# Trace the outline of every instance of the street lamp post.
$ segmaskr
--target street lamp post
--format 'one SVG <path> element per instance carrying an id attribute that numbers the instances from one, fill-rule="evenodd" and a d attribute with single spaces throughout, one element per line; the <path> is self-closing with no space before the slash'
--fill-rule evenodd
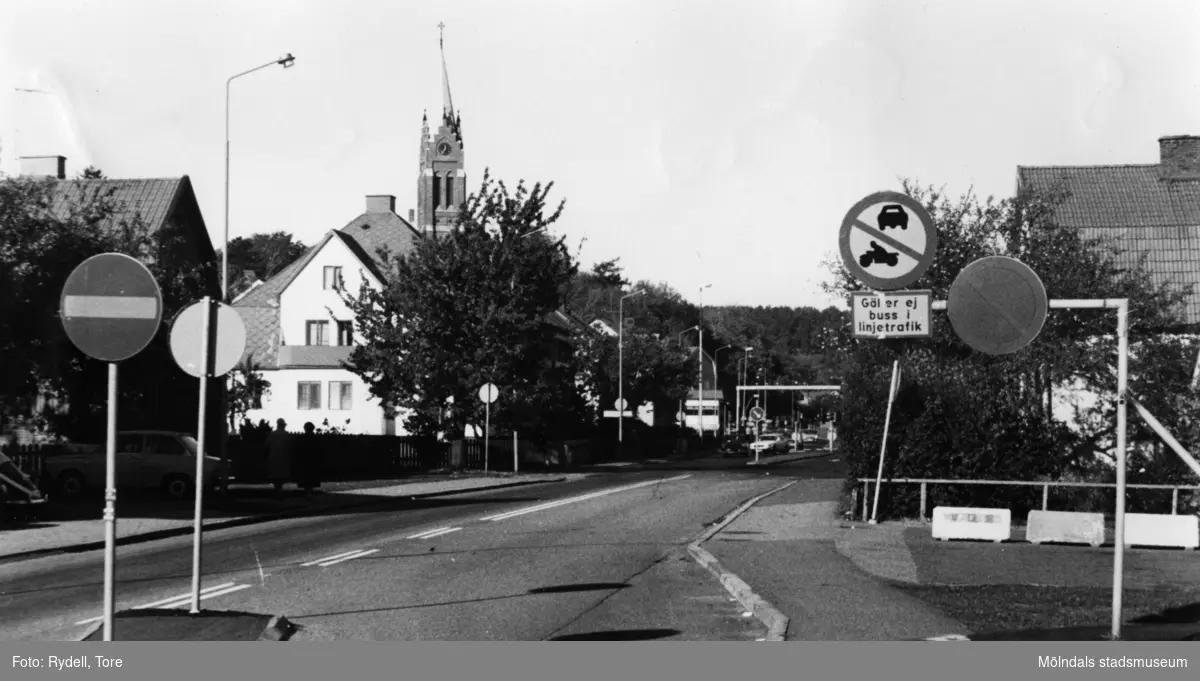
<path id="1" fill-rule="evenodd" d="M 742 365 L 741 370 L 740 384 L 745 385 L 748 379 L 749 359 L 749 353 L 753 352 L 753 347 L 745 347 L 745 355 L 741 360 Z M 739 431 L 741 427 L 744 414 L 743 415 L 742 391 L 738 391 L 738 411 L 737 415 Z"/>
<path id="2" fill-rule="evenodd" d="M 718 376 L 718 358 L 721 351 L 732 347 L 732 344 L 728 344 L 717 349 L 714 353 L 713 363 L 714 365 L 714 388 L 719 389 L 717 378 Z M 721 428 L 720 420 L 727 420 L 720 418 L 725 415 L 722 414 L 720 409 L 718 406 L 718 428 Z"/>
<path id="3" fill-rule="evenodd" d="M 624 327 L 623 308 L 624 299 L 640 295 L 645 291 L 639 290 L 623 296 L 619 302 L 619 327 L 618 331 L 619 343 L 619 359 L 618 382 L 619 397 L 617 406 L 618 410 L 619 436 L 619 443 L 623 443 L 623 417 L 625 406 L 623 395 L 623 331 Z"/>
<path id="4" fill-rule="evenodd" d="M 289 53 L 285 56 L 231 77 L 227 80 L 226 93 L 225 122 L 225 215 L 224 234 L 222 254 L 222 300 L 228 303 L 228 258 L 229 236 L 229 213 L 230 137 L 229 133 L 230 125 L 230 87 L 233 80 L 240 77 L 276 64 L 289 68 L 294 64 L 295 58 Z"/>
<path id="5" fill-rule="evenodd" d="M 681 427 L 686 427 L 686 414 L 684 411 L 684 401 L 680 399 L 679 407 L 679 411 L 681 423 Z M 682 336 L 688 333 L 699 328 L 699 325 L 688 328 L 678 334 L 677 343 L 682 350 Z"/>
<path id="6" fill-rule="evenodd" d="M 699 288 L 699 322 L 697 326 L 698 332 L 698 401 L 698 432 L 703 444 L 703 409 L 704 405 L 703 396 L 703 383 L 702 379 L 703 373 L 703 332 L 702 328 L 703 318 L 703 291 L 711 286 L 711 284 L 705 284 Z"/>

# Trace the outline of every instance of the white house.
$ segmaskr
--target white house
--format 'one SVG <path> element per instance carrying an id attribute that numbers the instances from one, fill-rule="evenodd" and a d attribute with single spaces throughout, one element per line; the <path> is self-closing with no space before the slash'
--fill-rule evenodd
<path id="1" fill-rule="evenodd" d="M 377 250 L 382 247 L 395 254 L 410 252 L 422 237 L 412 224 L 395 213 L 395 197 L 374 195 L 366 197 L 366 211 L 341 229 L 331 231 L 297 261 L 233 301 L 247 328 L 247 353 L 271 385 L 260 406 L 245 416 L 253 422 L 264 420 L 271 424 L 283 417 L 290 429 L 300 429 L 305 422 L 334 427 L 356 434 L 406 434 L 393 415 L 372 395 L 361 378 L 341 366 L 361 339 L 352 316 L 341 295 L 357 296 L 365 275 L 368 286 L 381 287 L 383 278 Z"/>

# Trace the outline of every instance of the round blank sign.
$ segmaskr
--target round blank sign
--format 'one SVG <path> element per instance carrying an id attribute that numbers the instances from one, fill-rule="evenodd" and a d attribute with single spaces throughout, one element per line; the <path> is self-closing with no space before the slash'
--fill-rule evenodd
<path id="1" fill-rule="evenodd" d="M 211 346 L 212 371 L 211 376 L 216 377 L 222 376 L 232 370 L 240 360 L 246 348 L 246 330 L 240 315 L 232 306 L 213 301 L 212 306 L 210 337 L 214 340 Z M 202 301 L 193 304 L 182 310 L 173 321 L 170 336 L 170 344 L 173 355 L 181 369 L 192 376 L 199 378 L 203 376 L 205 332 L 204 320 L 206 304 Z"/>
<path id="2" fill-rule="evenodd" d="M 1041 332 L 1048 313 L 1048 299 L 1043 283 L 1032 269 L 1014 258 L 1003 256 L 990 256 L 974 261 L 961 271 L 955 280 L 948 295 L 947 308 L 948 317 L 956 333 L 970 347 L 990 355 L 1000 355 L 1012 353 L 1028 345 Z"/>
<path id="3" fill-rule="evenodd" d="M 494 403 L 498 396 L 498 389 L 493 383 L 486 383 L 479 389 L 479 396 L 482 401 L 488 404 Z"/>

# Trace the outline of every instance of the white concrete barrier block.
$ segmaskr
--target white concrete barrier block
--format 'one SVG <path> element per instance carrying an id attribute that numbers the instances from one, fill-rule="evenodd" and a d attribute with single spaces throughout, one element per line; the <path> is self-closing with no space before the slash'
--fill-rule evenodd
<path id="1" fill-rule="evenodd" d="M 1195 549 L 1200 545 L 1200 517 L 1193 515 L 1175 515 L 1126 513 L 1125 518 L 1125 538 L 1124 542 L 1126 546 L 1144 546 Z"/>
<path id="2" fill-rule="evenodd" d="M 1009 509 L 987 508 L 939 507 L 933 508 L 932 521 L 932 536 L 936 539 L 943 540 L 960 539 L 985 540 L 997 542 L 1008 541 L 1011 537 L 1011 513 Z"/>
<path id="3" fill-rule="evenodd" d="M 1105 522 L 1103 513 L 1093 513 L 1033 510 L 1029 513 L 1026 531 L 1026 541 L 1035 544 L 1049 542 L 1073 544 L 1088 544 L 1094 547 L 1102 546 L 1105 539 Z"/>

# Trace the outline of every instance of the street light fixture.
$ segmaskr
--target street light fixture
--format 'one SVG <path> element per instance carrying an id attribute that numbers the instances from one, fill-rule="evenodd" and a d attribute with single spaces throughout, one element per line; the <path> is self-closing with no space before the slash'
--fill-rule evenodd
<path id="1" fill-rule="evenodd" d="M 230 77 L 227 81 L 226 90 L 225 127 L 225 213 L 224 235 L 222 254 L 222 299 L 228 302 L 228 259 L 229 237 L 229 212 L 230 138 L 229 134 L 230 124 L 230 87 L 233 80 L 273 65 L 282 65 L 285 69 L 292 67 L 295 62 L 295 57 L 289 52 L 283 57 L 235 75 Z"/>
<path id="2" fill-rule="evenodd" d="M 623 306 L 624 300 L 628 298 L 643 294 L 644 290 L 637 290 L 622 297 L 619 302 L 619 327 L 618 331 L 619 345 L 619 360 L 618 381 L 619 397 L 617 405 L 618 411 L 619 435 L 618 439 L 619 443 L 623 443 L 623 416 L 625 408 L 625 404 L 623 396 L 623 331 L 624 327 Z"/>

